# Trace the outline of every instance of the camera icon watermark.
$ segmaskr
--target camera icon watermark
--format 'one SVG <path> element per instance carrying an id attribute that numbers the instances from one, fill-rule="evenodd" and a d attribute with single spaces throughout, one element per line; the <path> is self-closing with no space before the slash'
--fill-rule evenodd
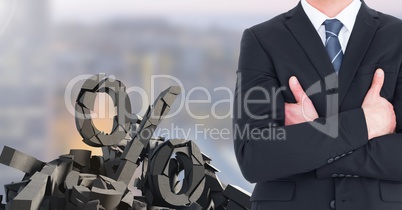
<path id="1" fill-rule="evenodd" d="M 322 81 L 318 81 L 309 87 L 305 92 L 308 97 L 312 96 L 315 94 L 320 93 L 323 91 L 330 94 L 326 94 L 326 116 L 322 117 L 316 121 L 308 121 L 309 124 L 319 131 L 329 136 L 330 137 L 334 138 L 338 137 L 339 133 L 339 96 L 337 91 L 338 87 L 338 74 L 334 73 L 326 77 L 325 76 L 324 84 L 322 84 Z M 304 111 L 304 103 L 302 103 L 303 118 L 308 119 L 308 117 Z"/>

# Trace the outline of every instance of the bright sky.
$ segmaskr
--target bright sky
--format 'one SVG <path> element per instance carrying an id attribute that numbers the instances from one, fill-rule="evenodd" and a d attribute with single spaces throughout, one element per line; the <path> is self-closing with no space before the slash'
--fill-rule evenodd
<path id="1" fill-rule="evenodd" d="M 296 0 L 230 0 L 140 0 L 84 0 L 51 0 L 51 6 L 52 16 L 54 21 L 77 19 L 81 21 L 95 21 L 117 17 L 143 16 L 154 17 L 163 17 L 169 19 L 186 21 L 187 17 L 197 18 L 200 21 L 204 20 L 211 21 L 211 18 L 256 17 L 271 17 L 276 14 L 284 12 L 295 6 L 300 1 Z M 371 7 L 383 12 L 398 16 L 402 16 L 402 12 L 401 8 L 402 4 L 401 0 L 366 0 L 366 3 Z"/>
<path id="2" fill-rule="evenodd" d="M 150 0 L 148 1 L 144 0 L 140 1 L 136 0 L 116 0 L 112 1 L 108 0 L 85 0 L 85 2 L 78 0 L 56 0 L 52 2 L 55 13 L 55 17 L 62 18 L 70 16 L 75 17 L 79 16 L 87 18 L 92 15 L 94 18 L 118 15 L 151 15 L 172 16 L 180 14 L 188 14 L 198 15 L 202 14 L 209 15 L 227 15 L 227 14 L 231 15 L 235 14 L 242 15 L 252 14 L 256 13 L 260 14 L 268 12 L 286 10 L 299 2 L 296 0 L 285 0 L 279 1 L 272 6 L 273 1 L 251 0 L 235 1 L 237 0 L 217 0 L 213 1 L 209 0 Z"/>

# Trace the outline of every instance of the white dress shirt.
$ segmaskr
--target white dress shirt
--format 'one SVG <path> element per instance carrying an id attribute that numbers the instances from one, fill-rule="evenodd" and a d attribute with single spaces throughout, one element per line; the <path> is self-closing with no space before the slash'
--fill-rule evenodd
<path id="1" fill-rule="evenodd" d="M 357 15 L 360 9 L 361 5 L 361 0 L 355 0 L 336 16 L 337 17 L 330 18 L 314 7 L 307 2 L 307 0 L 301 0 L 301 5 L 314 27 L 317 31 L 325 46 L 326 35 L 325 31 L 325 27 L 326 26 L 322 25 L 325 20 L 330 19 L 337 19 L 344 25 L 340 31 L 338 36 L 341 46 L 343 53 L 345 53 L 347 45 L 355 23 Z"/>

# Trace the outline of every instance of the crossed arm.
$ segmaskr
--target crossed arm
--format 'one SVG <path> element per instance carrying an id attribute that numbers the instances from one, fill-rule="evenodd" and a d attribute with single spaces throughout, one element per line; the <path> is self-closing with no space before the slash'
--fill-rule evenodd
<path id="1" fill-rule="evenodd" d="M 384 83 L 384 71 L 381 69 L 377 69 L 373 78 L 371 87 L 367 93 L 363 102 L 362 107 L 365 116 L 368 133 L 368 140 L 384 135 L 394 133 L 396 126 L 396 118 L 393 105 L 379 94 Z M 285 125 L 291 125 L 311 121 L 319 117 L 313 104 L 299 83 L 296 77 L 292 76 L 289 80 L 289 86 L 296 100 L 296 103 L 285 103 Z"/>
<path id="2" fill-rule="evenodd" d="M 334 174 L 351 174 L 366 177 L 387 180 L 402 181 L 402 167 L 399 166 L 402 160 L 402 156 L 398 155 L 402 146 L 402 134 L 399 133 L 395 134 L 396 124 L 396 117 L 393 105 L 384 98 L 379 95 L 384 82 L 384 70 L 378 69 L 374 75 L 371 87 L 367 93 L 363 102 L 362 107 L 366 121 L 369 142 L 365 145 L 355 150 L 353 154 L 317 169 L 317 178 L 326 178 L 330 177 Z M 290 88 L 297 102 L 296 104 L 285 103 L 285 124 L 289 125 L 307 122 L 318 118 L 318 115 L 311 100 L 307 96 L 295 77 L 291 77 L 289 81 Z M 400 97 L 401 81 L 399 81 L 395 102 L 395 110 L 401 111 Z M 402 129 L 398 126 L 398 130 Z"/>
<path id="3" fill-rule="evenodd" d="M 330 178 L 332 173 L 352 174 L 379 179 L 402 181 L 402 167 L 398 167 L 402 159 L 402 155 L 399 151 L 402 146 L 402 118 L 402 78 L 398 79 L 393 103 L 395 110 L 394 112 L 390 103 L 379 96 L 379 92 L 383 82 L 384 74 L 378 73 L 374 79 L 372 87 L 368 93 L 361 108 L 338 113 L 337 120 L 333 117 L 318 117 L 314 109 L 305 110 L 301 109 L 302 105 L 308 107 L 308 103 L 314 107 L 310 100 L 306 97 L 298 82 L 289 85 L 298 103 L 294 104 L 285 104 L 284 98 L 278 94 L 275 101 L 278 107 L 272 107 L 263 103 L 253 103 L 246 106 L 236 102 L 247 97 L 250 101 L 267 100 L 262 94 L 257 92 L 249 94 L 250 90 L 256 87 L 268 90 L 280 88 L 271 59 L 261 47 L 251 31 L 246 30 L 243 37 L 239 62 L 238 80 L 236 85 L 234 122 L 235 130 L 249 127 L 248 130 L 282 129 L 286 136 L 285 141 L 276 141 L 265 136 L 245 135 L 240 135 L 236 131 L 234 144 L 237 160 L 245 178 L 251 182 L 261 182 L 283 178 L 298 174 L 316 170 L 318 178 Z M 332 138 L 310 125 L 311 120 L 322 123 L 329 133 L 333 127 L 339 126 L 339 136 Z M 345 154 L 353 150 L 355 152 L 334 162 L 328 163 L 331 158 Z M 264 118 L 250 117 L 246 109 L 254 111 L 252 116 L 271 116 Z M 296 78 L 292 77 L 290 83 L 295 82 Z M 300 118 L 300 113 L 304 113 L 304 117 Z M 276 113 L 276 118 L 272 117 Z M 275 124 L 281 126 L 271 126 Z"/>

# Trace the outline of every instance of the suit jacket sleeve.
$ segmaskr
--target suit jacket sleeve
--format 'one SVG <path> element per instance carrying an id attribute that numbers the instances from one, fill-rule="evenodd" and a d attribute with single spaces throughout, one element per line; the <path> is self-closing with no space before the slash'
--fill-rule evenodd
<path id="1" fill-rule="evenodd" d="M 332 163 L 322 167 L 317 170 L 317 178 L 326 178 L 330 177 L 334 174 L 348 174 L 384 180 L 397 181 L 402 181 L 402 169 L 401 165 L 402 161 L 402 74 L 400 70 L 392 103 L 395 111 L 397 124 L 396 130 L 396 134 L 385 135 L 371 140 L 368 144 L 355 150 L 353 154 L 344 157 Z"/>
<path id="2" fill-rule="evenodd" d="M 233 125 L 235 154 L 239 165 L 244 177 L 251 182 L 261 182 L 283 178 L 293 175 L 312 171 L 331 162 L 332 158 L 363 146 L 368 143 L 367 129 L 363 109 L 350 110 L 339 114 L 339 136 L 333 138 L 315 128 L 309 122 L 290 126 L 284 126 L 284 99 L 281 93 L 275 94 L 280 87 L 272 60 L 268 51 L 261 46 L 251 29 L 246 29 L 243 34 L 240 53 L 234 104 L 234 112 Z M 317 122 L 323 123 L 328 131 L 334 128 L 334 123 L 338 123 L 335 117 L 317 118 Z M 270 133 L 282 133 L 286 136 L 281 140 L 265 134 Z"/>

